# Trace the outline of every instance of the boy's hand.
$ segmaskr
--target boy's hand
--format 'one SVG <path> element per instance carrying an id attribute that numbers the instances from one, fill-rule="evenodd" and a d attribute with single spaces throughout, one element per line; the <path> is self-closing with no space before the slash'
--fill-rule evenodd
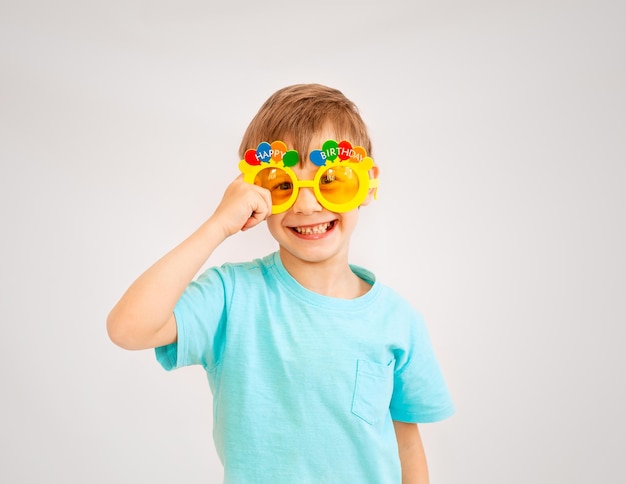
<path id="1" fill-rule="evenodd" d="M 242 230 L 246 230 L 255 226 L 267 218 L 271 213 L 271 199 L 270 192 L 266 189 L 243 181 L 243 175 L 239 175 L 226 189 L 221 201 L 211 218 L 217 223 L 222 226 L 226 237 L 234 234 Z"/>

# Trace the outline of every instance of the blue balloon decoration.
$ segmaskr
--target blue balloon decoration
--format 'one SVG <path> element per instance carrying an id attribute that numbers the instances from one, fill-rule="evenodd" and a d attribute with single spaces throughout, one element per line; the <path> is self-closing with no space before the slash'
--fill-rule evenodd
<path id="1" fill-rule="evenodd" d="M 271 158 L 271 145 L 267 142 L 262 142 L 258 145 L 257 150 L 257 158 L 261 161 L 266 163 L 270 163 L 269 162 Z"/>
<path id="2" fill-rule="evenodd" d="M 310 159 L 312 163 L 313 163 L 317 166 L 324 166 L 326 162 L 325 154 L 320 150 L 312 150 L 310 154 Z"/>

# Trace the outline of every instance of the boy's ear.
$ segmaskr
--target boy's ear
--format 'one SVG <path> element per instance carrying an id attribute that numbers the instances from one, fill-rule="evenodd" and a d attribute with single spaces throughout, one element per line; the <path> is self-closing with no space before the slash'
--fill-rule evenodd
<path id="1" fill-rule="evenodd" d="M 361 204 L 361 206 L 365 206 L 367 205 L 375 198 L 377 187 L 375 188 L 371 188 L 368 193 L 365 199 Z M 373 165 L 371 169 L 369 171 L 369 175 L 371 179 L 377 179 L 379 176 L 379 168 L 377 165 Z"/>

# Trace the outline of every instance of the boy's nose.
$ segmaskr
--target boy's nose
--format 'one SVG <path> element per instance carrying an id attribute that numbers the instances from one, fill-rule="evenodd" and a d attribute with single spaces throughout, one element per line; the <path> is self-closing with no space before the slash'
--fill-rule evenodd
<path id="1" fill-rule="evenodd" d="M 295 202 L 293 206 L 293 211 L 297 213 L 305 214 L 309 214 L 321 211 L 322 207 L 316 198 L 314 193 L 313 188 L 302 187 L 304 188 L 300 188 Z"/>

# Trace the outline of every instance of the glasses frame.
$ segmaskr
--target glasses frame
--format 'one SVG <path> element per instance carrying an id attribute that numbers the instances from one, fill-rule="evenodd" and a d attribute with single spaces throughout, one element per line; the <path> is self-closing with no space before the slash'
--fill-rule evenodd
<path id="1" fill-rule="evenodd" d="M 366 157 L 359 162 L 343 161 L 331 162 L 319 167 L 312 180 L 300 180 L 291 168 L 278 163 L 273 160 L 265 161 L 257 165 L 251 165 L 243 159 L 239 164 L 239 170 L 243 173 L 245 182 L 253 184 L 259 172 L 263 170 L 272 168 L 284 171 L 293 183 L 293 191 L 288 200 L 281 204 L 272 206 L 272 214 L 282 213 L 292 207 L 296 200 L 301 188 L 312 188 L 318 202 L 327 210 L 338 213 L 351 211 L 361 205 L 371 189 L 376 189 L 373 196 L 376 198 L 379 179 L 369 177 L 369 171 L 374 165 L 372 158 Z M 356 194 L 348 202 L 337 204 L 324 198 L 320 189 L 320 179 L 329 168 L 349 167 L 358 176 L 359 187 Z"/>

